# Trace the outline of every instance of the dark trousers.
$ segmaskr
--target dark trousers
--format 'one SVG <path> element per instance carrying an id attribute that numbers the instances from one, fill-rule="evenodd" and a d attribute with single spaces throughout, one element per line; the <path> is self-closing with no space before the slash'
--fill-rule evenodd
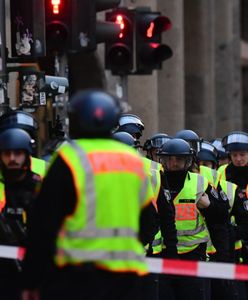
<path id="1" fill-rule="evenodd" d="M 158 300 L 158 296 L 159 278 L 160 274 L 153 274 L 151 273 L 146 276 L 142 277 L 142 292 L 141 299 L 144 300 Z"/>
<path id="2" fill-rule="evenodd" d="M 183 276 L 165 275 L 161 275 L 159 282 L 159 300 L 164 300 L 162 299 L 171 300 L 207 300 L 207 290 L 206 279 L 193 277 Z M 179 254 L 179 259 L 188 260 L 193 260 L 204 261 L 206 258 L 206 243 L 201 244 L 196 248 L 194 250 L 184 254 Z"/>
<path id="3" fill-rule="evenodd" d="M 206 300 L 206 291 L 205 280 L 201 278 L 178 276 L 170 276 L 164 275 L 159 282 L 159 300 L 165 299 L 168 300 L 195 300 L 197 299 L 202 300 Z"/>
<path id="4" fill-rule="evenodd" d="M 141 281 L 139 276 L 129 273 L 115 273 L 93 269 L 89 271 L 77 270 L 64 270 L 56 273 L 45 283 L 41 289 L 41 300 L 92 300 L 92 299 L 97 300 L 141 300 L 140 296 L 141 292 Z"/>

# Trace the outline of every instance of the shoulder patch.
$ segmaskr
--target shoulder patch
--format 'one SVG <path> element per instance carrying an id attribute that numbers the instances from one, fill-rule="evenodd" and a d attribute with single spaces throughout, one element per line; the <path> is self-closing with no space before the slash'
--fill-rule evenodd
<path id="1" fill-rule="evenodd" d="M 164 193 L 165 197 L 168 202 L 171 200 L 171 195 L 169 190 L 165 189 L 164 188 Z"/>
<path id="2" fill-rule="evenodd" d="M 218 195 L 218 193 L 216 189 L 212 187 L 210 192 L 213 197 L 217 199 L 219 198 Z"/>
<path id="3" fill-rule="evenodd" d="M 223 201 L 227 201 L 228 199 L 228 198 L 224 191 L 222 190 L 221 189 L 219 193 Z"/>
<path id="4" fill-rule="evenodd" d="M 248 200 L 244 200 L 246 201 L 243 201 L 243 205 L 245 210 L 248 211 Z"/>

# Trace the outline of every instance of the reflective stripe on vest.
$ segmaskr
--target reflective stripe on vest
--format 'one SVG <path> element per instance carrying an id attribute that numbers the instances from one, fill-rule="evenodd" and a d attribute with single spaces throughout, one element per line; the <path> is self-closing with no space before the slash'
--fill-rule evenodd
<path id="1" fill-rule="evenodd" d="M 211 184 L 216 188 L 217 187 L 221 176 L 220 172 L 217 171 L 217 170 L 204 166 L 200 166 L 200 174 L 208 179 Z"/>
<path id="2" fill-rule="evenodd" d="M 229 213 L 231 213 L 234 203 L 235 199 L 235 195 L 237 187 L 237 185 L 231 182 L 224 180 L 220 180 L 220 184 L 222 189 L 225 193 L 228 199 L 230 207 L 229 209 Z M 241 240 L 237 240 L 236 242 L 235 240 L 235 250 L 238 250 L 242 248 L 242 244 Z M 236 225 L 235 217 L 233 216 L 231 216 L 231 221 L 234 226 Z"/>
<path id="3" fill-rule="evenodd" d="M 207 242 L 209 239 L 208 234 L 203 216 L 201 214 L 198 210 L 196 206 L 197 202 L 207 189 L 208 184 L 208 180 L 202 176 L 194 173 L 188 172 L 185 180 L 183 189 L 179 193 L 175 198 L 174 202 L 176 210 L 176 225 L 178 241 L 177 248 L 178 246 L 178 253 L 184 253 L 192 251 L 194 249 L 201 243 Z"/>
<path id="4" fill-rule="evenodd" d="M 58 248 L 57 255 L 55 259 L 58 265 L 75 264 L 95 260 L 98 266 L 115 271 L 133 271 L 142 274 L 147 272 L 147 267 L 144 258 L 143 248 L 141 244 L 138 240 L 138 229 L 130 227 L 122 227 L 99 228 L 97 221 L 97 196 L 95 188 L 96 174 L 105 174 L 114 173 L 118 168 L 121 173 L 121 168 L 118 164 L 110 165 L 106 165 L 108 152 L 103 153 L 107 158 L 103 160 L 96 161 L 94 155 L 98 151 L 86 153 L 78 143 L 73 142 L 66 146 L 68 151 L 72 151 L 74 158 L 70 157 L 75 164 L 74 159 L 79 159 L 81 165 L 74 166 L 72 162 L 70 166 L 73 174 L 75 184 L 77 187 L 77 192 L 78 204 L 75 213 L 66 220 L 64 226 L 59 235 L 57 243 Z M 125 172 L 141 176 L 140 179 L 140 200 L 139 207 L 143 205 L 148 185 L 148 179 L 145 175 L 142 161 L 134 152 L 130 151 L 130 164 L 123 165 L 122 168 L 127 167 L 131 169 Z M 59 153 L 64 160 L 68 159 L 68 153 L 61 148 Z M 85 224 L 81 224 L 79 219 L 81 214 L 86 215 Z M 116 152 L 112 149 L 109 153 L 115 158 Z M 67 226 L 74 226 L 74 220 L 77 226 L 72 230 Z M 79 178 L 84 176 L 83 181 Z M 81 206 L 85 204 L 85 209 Z M 129 243 L 131 247 L 126 247 Z M 128 243 L 125 248 L 125 242 Z M 116 198 L 118 202 L 118 194 Z M 98 155 L 99 159 L 102 156 Z M 79 228 L 77 223 L 79 221 Z"/>
<path id="5" fill-rule="evenodd" d="M 220 179 L 225 180 L 226 180 L 226 169 L 228 165 L 229 164 L 225 164 L 223 165 L 218 168 L 218 172 L 220 173 Z"/>
<path id="6" fill-rule="evenodd" d="M 45 176 L 47 167 L 47 162 L 41 159 L 39 159 L 35 157 L 31 157 L 31 167 L 30 167 L 32 172 L 33 172 L 39 175 L 43 178 Z"/>
<path id="7" fill-rule="evenodd" d="M 4 183 L 0 181 L 0 211 L 1 213 L 6 204 L 6 198 L 5 191 L 5 187 Z"/>
<path id="8" fill-rule="evenodd" d="M 154 205 L 156 208 L 156 200 L 158 196 L 161 184 L 161 180 L 160 171 L 162 169 L 162 165 L 145 157 L 143 157 L 144 162 L 146 167 L 147 172 L 149 176 L 153 190 L 154 196 L 153 194 L 154 200 Z"/>
<path id="9" fill-rule="evenodd" d="M 233 207 L 235 198 L 235 194 L 237 187 L 237 185 L 231 182 L 221 179 L 220 182 L 221 189 L 223 190 L 227 197 L 229 202 L 230 207 L 229 212 L 230 213 Z"/>

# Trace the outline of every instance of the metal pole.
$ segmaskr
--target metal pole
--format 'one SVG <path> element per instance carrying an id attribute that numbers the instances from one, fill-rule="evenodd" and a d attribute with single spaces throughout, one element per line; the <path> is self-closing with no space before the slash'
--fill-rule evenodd
<path id="1" fill-rule="evenodd" d="M 6 31 L 5 18 L 6 20 L 5 13 L 5 0 L 0 0 L 0 114 L 2 114 L 6 111 L 8 107 L 7 90 L 7 82 L 6 63 Z"/>

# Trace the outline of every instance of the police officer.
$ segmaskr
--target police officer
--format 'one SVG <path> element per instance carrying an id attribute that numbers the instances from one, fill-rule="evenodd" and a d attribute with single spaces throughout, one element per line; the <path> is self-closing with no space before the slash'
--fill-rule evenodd
<path id="1" fill-rule="evenodd" d="M 185 140 L 174 138 L 164 144 L 158 152 L 160 158 L 165 170 L 162 180 L 162 185 L 167 196 L 167 201 L 173 201 L 176 209 L 176 225 L 178 242 L 177 246 L 180 259 L 199 260 L 206 260 L 206 247 L 209 236 L 206 225 L 205 218 L 212 225 L 221 221 L 218 209 L 216 209 L 218 194 L 208 183 L 208 179 L 196 173 L 189 172 L 193 160 L 194 152 Z M 170 278 L 162 283 L 167 286 L 167 293 L 173 293 L 175 299 L 205 299 L 205 280 L 198 278 L 177 278 Z M 158 198 L 158 209 L 160 216 L 162 237 L 163 236 L 164 218 L 164 201 Z"/>
<path id="2" fill-rule="evenodd" d="M 37 135 L 38 125 L 37 121 L 32 114 L 19 110 L 10 110 L 10 111 L 4 114 L 0 117 L 0 132 L 6 129 L 13 128 L 19 128 L 25 130 L 31 137 L 35 142 L 37 139 Z M 47 165 L 47 163 L 43 160 L 34 156 L 37 149 L 36 150 L 36 145 L 34 142 L 33 149 L 31 160 L 31 168 L 33 172 L 37 173 L 42 177 L 44 177 L 46 171 Z"/>
<path id="3" fill-rule="evenodd" d="M 118 125 L 115 131 L 117 132 L 122 131 L 126 132 L 132 135 L 135 139 L 139 140 L 143 133 L 144 127 L 143 120 L 142 122 L 141 118 L 136 115 L 132 114 L 122 114 L 119 119 L 118 121 Z"/>
<path id="4" fill-rule="evenodd" d="M 238 131 L 233 131 L 226 135 L 222 140 L 222 144 L 224 148 L 229 155 L 230 159 L 231 160 L 229 164 L 223 165 L 218 169 L 221 173 L 221 178 L 225 180 L 230 181 L 234 183 L 238 186 L 238 190 L 239 196 L 242 200 L 242 205 L 245 210 L 248 210 L 247 190 L 248 182 L 248 135 L 246 132 Z M 247 249 L 248 241 L 247 237 L 242 237 L 246 230 L 240 230 L 244 232 L 242 233 L 240 232 L 242 241 L 242 259 L 244 263 L 248 263 L 248 251 Z M 248 287 L 246 287 L 246 295 L 248 295 Z M 242 224 L 245 220 L 245 217 L 242 222 Z"/>
<path id="5" fill-rule="evenodd" d="M 107 93 L 100 90 L 87 90 L 78 93 L 70 99 L 68 110 L 70 125 L 70 135 L 73 140 L 69 141 L 58 150 L 43 183 L 34 207 L 30 238 L 24 265 L 25 277 L 25 290 L 23 294 L 23 299 L 29 299 L 36 294 L 43 281 L 42 295 L 43 299 L 131 299 L 139 299 L 140 286 L 140 275 L 147 273 L 147 266 L 144 260 L 143 246 L 139 238 L 139 228 L 140 214 L 152 199 L 152 192 L 145 169 L 143 161 L 133 148 L 111 139 L 111 131 L 117 124 L 120 113 L 120 107 L 118 101 Z"/>
<path id="6" fill-rule="evenodd" d="M 144 157 L 143 157 L 145 164 L 147 167 L 147 171 L 152 183 L 154 195 L 154 209 L 150 208 L 150 213 L 148 216 L 148 209 L 146 218 L 150 224 L 154 224 L 153 228 L 150 226 L 142 231 L 148 237 L 142 240 L 150 241 L 145 245 L 146 255 L 150 257 L 177 258 L 177 250 L 176 246 L 177 242 L 175 223 L 175 211 L 173 203 L 174 202 L 166 201 L 161 184 L 161 176 L 162 168 L 161 164 Z M 149 274 L 143 278 L 142 285 L 142 300 L 159 299 L 159 282 L 160 276 L 157 274 Z M 163 242 L 162 241 L 161 232 L 159 229 L 159 221 L 157 211 L 157 205 L 156 201 L 159 193 L 160 197 L 164 199 L 164 211 L 166 222 L 164 229 L 165 234 Z M 114 138 L 131 146 L 136 148 L 136 140 L 129 134 L 125 132 L 118 132 L 113 134 Z M 166 140 L 164 135 L 158 134 L 153 140 L 154 144 L 149 147 L 147 142 L 146 144 L 151 151 L 151 147 L 157 147 L 162 144 L 169 139 L 166 134 Z M 147 239 L 153 235 L 149 231 L 151 229 L 156 232 L 154 239 L 149 240 Z M 154 142 L 154 141 L 157 137 L 160 141 Z M 167 247 L 163 249 L 162 243 Z"/>
<path id="7" fill-rule="evenodd" d="M 240 238 L 245 238 L 247 230 L 248 219 L 248 215 L 239 196 L 237 185 L 222 179 L 220 179 L 221 175 L 216 169 L 218 165 L 218 154 L 217 150 L 213 145 L 206 141 L 202 141 L 199 153 L 198 154 L 198 160 L 200 167 L 200 173 L 206 177 L 217 189 L 224 202 L 228 206 L 229 218 L 225 226 L 219 225 L 218 227 L 214 226 L 213 230 L 216 234 L 212 235 L 216 239 L 215 243 L 219 246 L 218 252 L 210 243 L 207 250 L 210 260 L 214 261 L 237 262 L 238 253 L 241 246 Z M 213 299 L 217 299 L 222 298 L 231 300 L 240 298 L 237 282 L 234 281 L 211 279 L 211 293 Z M 227 236 L 226 233 L 228 230 L 228 239 L 223 239 L 223 236 Z"/>
<path id="8" fill-rule="evenodd" d="M 190 170 L 194 172 L 198 173 L 205 177 L 209 182 L 212 187 L 210 192 L 214 195 L 219 192 L 216 190 L 220 178 L 220 174 L 215 170 L 210 168 L 214 162 L 216 165 L 216 157 L 214 156 L 216 152 L 215 148 L 207 142 L 200 138 L 197 133 L 192 130 L 185 129 L 177 132 L 175 136 L 183 139 L 189 143 L 193 150 L 193 161 Z M 208 226 L 208 230 L 210 234 L 212 242 L 215 244 L 217 252 L 216 259 L 218 255 L 221 260 L 225 261 L 229 261 L 229 255 L 228 251 L 229 247 L 228 236 L 228 231 L 226 227 L 229 218 L 228 215 L 228 210 L 229 206 L 226 200 L 222 198 L 222 193 L 219 193 L 219 195 L 211 198 L 214 203 L 215 211 L 206 220 Z M 199 155 L 201 149 L 201 156 L 205 159 L 201 161 L 201 167 L 199 163 Z M 214 150 L 215 153 L 209 152 L 209 149 Z M 219 218 L 220 222 L 218 222 L 217 218 Z M 217 214 L 220 217 L 216 218 Z M 210 166 L 206 166 L 207 163 Z"/>
<path id="9" fill-rule="evenodd" d="M 230 159 L 228 154 L 222 145 L 222 143 L 221 138 L 217 138 L 212 141 L 212 145 L 217 149 L 218 153 L 218 167 L 219 167 L 226 164 L 230 163 Z"/>
<path id="10" fill-rule="evenodd" d="M 171 137 L 164 133 L 159 133 L 155 134 L 151 137 L 145 141 L 143 148 L 144 151 L 146 151 L 146 157 L 154 161 L 159 162 L 159 158 L 157 156 L 157 151 L 164 143 L 170 139 L 171 139 Z"/>
<path id="11" fill-rule="evenodd" d="M 30 155 L 32 152 L 32 140 L 28 133 L 21 129 L 11 128 L 0 133 L 0 168 L 1 172 L 0 191 L 1 233 L 0 239 L 2 244 L 8 244 L 18 246 L 26 246 L 26 234 L 30 213 L 33 203 L 36 187 L 41 180 L 39 175 L 31 171 L 30 166 Z M 0 283 L 1 299 L 20 299 L 20 284 L 21 265 L 19 261 L 14 260 L 0 259 L 0 270 L 1 278 Z"/>

